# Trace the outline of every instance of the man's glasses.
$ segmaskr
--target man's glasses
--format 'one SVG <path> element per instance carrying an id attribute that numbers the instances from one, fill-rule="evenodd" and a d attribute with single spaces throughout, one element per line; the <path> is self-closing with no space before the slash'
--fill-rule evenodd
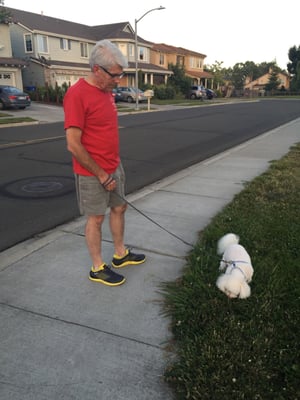
<path id="1" fill-rule="evenodd" d="M 100 68 L 112 78 L 112 79 L 116 79 L 116 78 L 120 79 L 126 74 L 123 72 L 120 74 L 113 74 L 111 73 L 102 66 L 100 65 L 97 66 Z"/>

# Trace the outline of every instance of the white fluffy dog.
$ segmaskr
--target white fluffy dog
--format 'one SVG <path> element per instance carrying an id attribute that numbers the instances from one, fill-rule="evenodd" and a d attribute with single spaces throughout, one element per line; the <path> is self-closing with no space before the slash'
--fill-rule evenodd
<path id="1" fill-rule="evenodd" d="M 219 270 L 224 271 L 218 278 L 216 282 L 217 287 L 230 298 L 239 298 L 243 299 L 249 297 L 251 293 L 251 290 L 249 284 L 252 281 L 253 269 L 249 255 L 243 246 L 239 244 L 239 236 L 232 233 L 228 233 L 218 240 L 217 253 L 222 256 L 220 263 Z"/>

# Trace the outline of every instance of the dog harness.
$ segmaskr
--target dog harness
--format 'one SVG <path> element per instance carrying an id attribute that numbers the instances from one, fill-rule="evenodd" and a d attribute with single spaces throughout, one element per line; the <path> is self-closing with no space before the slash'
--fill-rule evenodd
<path id="1" fill-rule="evenodd" d="M 244 272 L 241 268 L 236 265 L 237 263 L 241 263 L 250 265 L 249 262 L 244 261 L 240 260 L 241 261 L 235 261 L 231 260 L 229 261 L 222 259 L 221 261 L 225 263 L 228 266 L 232 266 L 232 270 L 231 268 L 230 273 L 235 269 L 238 269 L 244 276 L 247 283 L 249 282 L 249 280 Z"/>

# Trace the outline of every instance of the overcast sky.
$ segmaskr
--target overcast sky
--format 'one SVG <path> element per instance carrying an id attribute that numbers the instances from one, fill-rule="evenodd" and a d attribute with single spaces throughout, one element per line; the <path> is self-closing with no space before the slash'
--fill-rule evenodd
<path id="1" fill-rule="evenodd" d="M 4 6 L 37 13 L 57 18 L 92 26 L 129 21 L 134 30 L 135 22 L 149 10 L 162 6 L 167 9 L 151 12 L 141 19 L 137 25 L 138 35 L 147 40 L 185 48 L 206 55 L 205 64 L 212 64 L 216 61 L 223 62 L 223 67 L 229 67 L 238 62 L 254 61 L 255 63 L 276 61 L 280 68 L 286 69 L 288 61 L 288 51 L 291 46 L 300 46 L 300 0 L 279 1 L 273 0 L 254 0 L 250 1 L 234 0 L 188 0 L 184 1 L 166 0 L 85 0 L 80 2 L 57 0 L 4 0 Z"/>

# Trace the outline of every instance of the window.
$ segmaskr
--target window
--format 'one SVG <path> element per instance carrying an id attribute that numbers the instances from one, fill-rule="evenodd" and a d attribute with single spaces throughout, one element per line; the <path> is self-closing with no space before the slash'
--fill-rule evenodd
<path id="1" fill-rule="evenodd" d="M 190 60 L 190 67 L 199 69 L 202 68 L 202 60 L 199 58 L 192 57 Z"/>
<path id="2" fill-rule="evenodd" d="M 80 43 L 80 53 L 81 57 L 87 58 L 88 56 L 88 47 L 87 43 Z"/>
<path id="3" fill-rule="evenodd" d="M 48 40 L 47 36 L 39 35 L 37 35 L 37 38 L 38 52 L 44 53 L 48 53 Z"/>
<path id="4" fill-rule="evenodd" d="M 164 54 L 160 53 L 159 56 L 159 63 L 160 65 L 164 65 Z"/>
<path id="5" fill-rule="evenodd" d="M 176 57 L 177 62 L 176 63 L 176 64 L 182 66 L 184 65 L 184 57 L 179 55 Z"/>
<path id="6" fill-rule="evenodd" d="M 130 58 L 134 57 L 134 46 L 135 45 L 129 44 L 128 48 L 129 56 Z"/>
<path id="7" fill-rule="evenodd" d="M 25 47 L 25 52 L 31 52 L 33 51 L 32 40 L 32 35 L 30 34 L 26 34 L 24 35 Z"/>
<path id="8" fill-rule="evenodd" d="M 71 50 L 71 40 L 62 38 L 60 38 L 60 48 L 63 50 Z"/>
<path id="9" fill-rule="evenodd" d="M 140 47 L 138 49 L 138 58 L 141 62 L 142 61 L 145 59 L 144 51 L 144 48 Z"/>

